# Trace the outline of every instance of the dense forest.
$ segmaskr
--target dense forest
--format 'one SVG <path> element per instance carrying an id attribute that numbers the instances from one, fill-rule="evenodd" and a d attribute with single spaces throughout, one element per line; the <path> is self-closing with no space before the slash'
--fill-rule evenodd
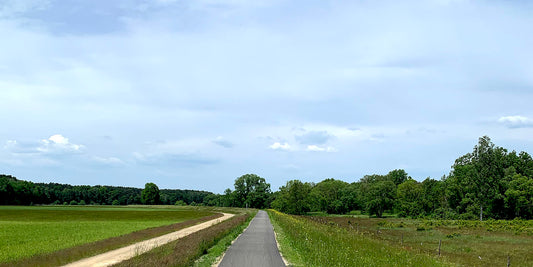
<path id="1" fill-rule="evenodd" d="M 303 182 L 299 180 L 290 180 L 276 192 L 271 192 L 270 186 L 265 179 L 254 174 L 247 174 L 235 179 L 234 190 L 226 189 L 223 195 L 203 191 L 159 189 L 152 183 L 147 183 L 145 189 L 107 186 L 75 186 L 51 183 L 47 184 L 22 181 L 10 176 L 0 175 L 0 205 L 58 204 L 97 204 L 108 205 L 149 204 L 201 205 L 216 206 L 264 208 L 271 207 L 280 211 L 292 214 L 304 214 L 308 212 L 324 212 L 332 214 L 342 214 L 354 211 L 358 211 L 381 218 L 386 212 L 395 213 L 403 217 L 428 217 L 450 219 L 512 219 L 516 218 L 533 219 L 533 160 L 528 153 L 511 151 L 494 145 L 488 136 L 483 136 L 471 152 L 458 158 L 453 165 L 450 173 L 439 180 L 427 178 L 421 182 L 414 180 L 403 169 L 394 170 L 385 175 L 367 175 L 356 182 L 350 183 L 332 178 L 316 183 Z"/>
<path id="2" fill-rule="evenodd" d="M 16 179 L 15 177 L 4 175 L 0 175 L 0 205 L 28 205 L 39 204 L 100 205 L 119 205 L 142 204 L 174 204 L 178 201 L 184 204 L 190 204 L 203 203 L 207 196 L 213 195 L 213 193 L 203 191 L 189 190 L 166 189 L 158 190 L 159 196 L 155 202 L 148 203 L 142 196 L 143 189 L 128 187 L 104 186 L 99 185 L 95 186 L 91 186 L 85 185 L 75 186 L 67 184 L 49 183 L 34 183 Z"/>

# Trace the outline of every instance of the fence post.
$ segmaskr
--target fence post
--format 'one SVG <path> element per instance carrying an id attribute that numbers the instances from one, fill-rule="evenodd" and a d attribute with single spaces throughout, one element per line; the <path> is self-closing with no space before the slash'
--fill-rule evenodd
<path id="1" fill-rule="evenodd" d="M 507 267 L 510 267 L 511 263 L 510 259 L 510 255 L 508 255 L 507 258 Z"/>
<path id="2" fill-rule="evenodd" d="M 439 245 L 438 252 L 439 258 L 441 255 L 441 240 L 439 240 Z"/>
<path id="3" fill-rule="evenodd" d="M 401 243 L 402 247 L 404 242 L 403 241 L 404 236 L 402 232 L 401 239 Z"/>

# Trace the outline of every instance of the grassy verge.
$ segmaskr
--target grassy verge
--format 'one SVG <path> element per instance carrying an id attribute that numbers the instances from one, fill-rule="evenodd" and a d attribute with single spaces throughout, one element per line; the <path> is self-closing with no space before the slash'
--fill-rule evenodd
<path id="1" fill-rule="evenodd" d="M 404 250 L 356 233 L 348 229 L 331 224 L 323 224 L 300 217 L 283 214 L 273 210 L 269 210 L 269 215 L 277 233 L 282 254 L 292 265 L 301 266 L 447 266 L 447 264 L 439 261 L 434 256 L 421 253 L 414 253 Z"/>
<path id="2" fill-rule="evenodd" d="M 533 221 L 524 220 L 500 221 L 495 220 L 479 221 L 450 220 L 402 219 L 353 218 L 347 217 L 322 217 L 306 216 L 300 218 L 314 221 L 321 224 L 334 225 L 394 247 L 400 248 L 413 253 L 435 255 L 438 251 L 440 240 L 441 246 L 441 257 L 447 261 L 464 266 L 506 266 L 509 259 L 511 266 L 533 266 Z"/>
<path id="3" fill-rule="evenodd" d="M 170 243 L 154 249 L 146 253 L 137 256 L 131 259 L 113 266 L 189 266 L 196 264 L 199 266 L 208 266 L 214 262 L 218 256 L 222 254 L 227 246 L 231 243 L 232 237 L 238 236 L 238 229 L 244 229 L 243 225 L 250 221 L 254 214 L 248 213 L 237 215 L 230 219 L 210 227 L 191 234 L 185 237 Z M 202 255 L 208 255 L 200 261 L 196 262 Z"/>
<path id="4" fill-rule="evenodd" d="M 220 216 L 209 211 L 193 210 L 184 210 L 173 208 L 166 209 L 145 207 L 121 207 L 117 208 L 111 207 L 0 207 L 0 262 L 0 266 L 55 266 L 79 259 L 170 232 L 207 220 Z"/>

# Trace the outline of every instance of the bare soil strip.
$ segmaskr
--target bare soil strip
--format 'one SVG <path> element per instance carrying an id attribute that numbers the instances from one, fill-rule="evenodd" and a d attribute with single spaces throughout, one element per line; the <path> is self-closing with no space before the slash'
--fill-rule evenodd
<path id="1" fill-rule="evenodd" d="M 202 223 L 174 232 L 161 236 L 147 240 L 128 246 L 84 259 L 65 265 L 65 267 L 98 267 L 109 266 L 134 257 L 135 256 L 146 252 L 152 249 L 168 243 L 181 238 L 197 231 L 204 229 L 228 219 L 234 216 L 234 214 L 223 213 L 222 217 Z"/>

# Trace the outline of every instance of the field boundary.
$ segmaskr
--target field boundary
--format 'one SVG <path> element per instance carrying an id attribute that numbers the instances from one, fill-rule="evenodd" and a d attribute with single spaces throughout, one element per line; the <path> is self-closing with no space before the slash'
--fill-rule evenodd
<path id="1" fill-rule="evenodd" d="M 121 248 L 117 249 L 84 259 L 64 265 L 64 267 L 105 266 L 110 266 L 144 253 L 155 248 L 176 240 L 198 231 L 204 229 L 233 217 L 236 214 L 223 213 L 223 216 L 215 219 L 192 226 L 187 228 L 157 237 L 143 241 Z"/>

